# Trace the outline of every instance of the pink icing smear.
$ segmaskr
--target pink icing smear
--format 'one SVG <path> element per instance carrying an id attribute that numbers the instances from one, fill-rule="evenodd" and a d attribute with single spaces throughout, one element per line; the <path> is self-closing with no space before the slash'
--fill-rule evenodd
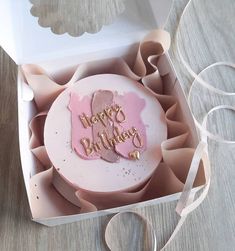
<path id="1" fill-rule="evenodd" d="M 72 131 L 71 133 L 72 139 L 71 144 L 72 142 L 72 148 L 78 155 L 80 157 L 84 159 L 90 160 L 91 159 L 98 159 L 100 155 L 96 154 L 92 154 L 88 156 L 86 154 L 84 150 L 82 145 L 80 143 L 81 138 L 86 137 L 91 137 L 92 133 L 92 128 L 84 128 L 84 127 L 80 121 L 79 122 L 78 116 L 84 113 L 88 115 L 89 116 L 91 116 L 91 98 L 88 96 L 84 96 L 81 100 L 80 98 L 76 93 L 72 92 L 70 95 L 70 101 L 68 107 L 71 112 L 71 122 L 72 128 L 71 126 Z"/>
<path id="2" fill-rule="evenodd" d="M 105 103 L 105 99 L 107 101 L 107 91 L 100 90 L 94 93 L 93 97 L 87 96 L 85 96 L 81 99 L 76 93 L 72 92 L 70 95 L 70 99 L 68 107 L 71 112 L 71 128 L 72 148 L 78 156 L 86 160 L 91 160 L 101 158 L 110 162 L 116 162 L 120 159 L 113 156 L 111 151 L 125 158 L 130 159 L 130 153 L 137 150 L 141 155 L 146 149 L 147 144 L 146 127 L 141 118 L 141 113 L 145 106 L 145 100 L 138 97 L 135 93 L 131 92 L 126 93 L 123 95 L 118 95 L 117 93 L 113 93 L 113 102 Z M 98 106 L 101 110 L 97 109 L 97 106 L 92 108 L 92 102 L 97 93 L 99 93 L 99 101 Z M 108 157 L 104 158 L 104 152 L 109 153 Z M 104 97 L 102 100 L 102 93 L 103 92 Z M 96 131 L 98 127 L 100 131 Z"/>
<path id="3" fill-rule="evenodd" d="M 142 141 L 143 146 L 139 148 L 137 148 L 133 145 L 132 140 L 128 140 L 120 144 L 116 145 L 115 150 L 122 156 L 128 159 L 129 153 L 137 149 L 141 153 L 145 151 L 146 149 L 147 142 L 146 131 L 146 127 L 143 122 L 141 118 L 141 112 L 144 108 L 145 107 L 145 103 L 144 99 L 139 98 L 135 93 L 131 92 L 124 94 L 123 96 L 119 95 L 114 98 L 114 101 L 122 106 L 125 114 L 126 114 L 126 120 L 120 124 L 116 124 L 120 129 L 122 132 L 127 130 L 133 127 L 137 128 Z"/>

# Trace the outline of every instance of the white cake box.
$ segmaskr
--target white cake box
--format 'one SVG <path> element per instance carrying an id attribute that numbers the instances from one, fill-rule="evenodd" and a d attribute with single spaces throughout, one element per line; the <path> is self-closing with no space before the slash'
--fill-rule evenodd
<path id="1" fill-rule="evenodd" d="M 62 70 L 81 63 L 101 59 L 116 57 L 125 57 L 136 52 L 138 43 L 149 31 L 163 26 L 170 11 L 172 0 L 150 0 L 146 1 L 138 0 L 132 0 L 126 1 L 126 10 L 111 24 L 103 27 L 101 31 L 95 34 L 90 34 L 86 33 L 79 37 L 73 37 L 67 34 L 59 35 L 54 34 L 49 28 L 44 28 L 39 25 L 36 18 L 30 14 L 30 10 L 32 6 L 29 0 L 22 0 L 18 1 L 12 0 L 0 0 L 0 14 L 1 18 L 0 27 L 0 44 L 3 48 L 19 66 L 23 64 L 31 63 L 40 65 L 53 75 Z M 30 178 L 35 172 L 35 160 L 33 155 L 29 148 L 29 140 L 30 136 L 29 127 L 29 122 L 35 114 L 35 109 L 32 90 L 25 84 L 19 69 L 18 80 L 18 103 L 19 125 L 19 136 L 21 159 L 24 180 L 30 206 L 30 191 L 29 182 Z M 174 194 L 151 200 L 117 208 L 82 214 L 57 217 L 47 218 L 33 218 L 33 220 L 42 224 L 50 226 L 73 222 L 83 219 L 117 212 L 124 210 L 176 200 L 180 197 L 180 193 Z M 183 92 L 167 54 L 159 61 L 159 67 L 166 73 L 168 73 L 169 80 L 174 87 L 171 91 L 178 99 L 180 107 L 183 111 L 183 120 L 187 122 L 191 131 L 190 146 L 195 148 L 199 142 L 192 116 L 189 109 Z"/>

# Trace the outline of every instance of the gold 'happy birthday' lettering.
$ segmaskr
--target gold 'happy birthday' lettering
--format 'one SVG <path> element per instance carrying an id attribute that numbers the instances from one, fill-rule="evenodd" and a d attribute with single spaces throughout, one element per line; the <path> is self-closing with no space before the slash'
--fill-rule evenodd
<path id="1" fill-rule="evenodd" d="M 94 124 L 98 123 L 102 123 L 102 124 L 105 128 L 107 125 L 108 120 L 113 121 L 120 123 L 124 122 L 126 119 L 126 117 L 120 105 L 115 104 L 115 105 L 106 108 L 102 111 L 90 117 L 83 113 L 82 115 L 79 115 L 79 118 L 84 128 L 92 127 Z"/>
<path id="2" fill-rule="evenodd" d="M 137 129 L 134 127 L 126 131 L 120 132 L 118 128 L 119 127 L 114 127 L 114 136 L 110 138 L 106 132 L 104 130 L 102 133 L 98 133 L 98 136 L 100 140 L 96 142 L 92 142 L 89 138 L 82 138 L 80 141 L 84 149 L 87 156 L 91 155 L 94 151 L 98 153 L 102 148 L 109 149 L 113 149 L 117 144 L 122 143 L 129 139 L 133 139 L 132 140 L 133 145 L 137 148 L 141 148 L 143 145 L 143 141 Z"/>
<path id="3" fill-rule="evenodd" d="M 99 122 L 103 125 L 104 129 L 97 133 L 96 142 L 92 141 L 92 139 L 88 138 L 83 138 L 79 141 L 83 147 L 86 154 L 88 156 L 94 153 L 94 152 L 99 153 L 103 149 L 109 150 L 114 149 L 116 145 L 126 142 L 128 140 L 132 140 L 132 143 L 135 148 L 143 148 L 143 140 L 140 135 L 138 131 L 134 126 L 130 130 L 121 131 L 114 123 L 120 124 L 126 120 L 126 116 L 121 106 L 117 104 L 107 107 L 100 112 L 96 113 L 91 116 L 89 116 L 84 113 L 79 116 L 80 121 L 85 129 L 92 127 Z M 139 153 L 136 149 L 135 151 L 129 154 L 129 158 L 134 160 L 139 158 Z M 108 136 L 108 126 L 111 121 L 113 129 L 113 134 Z"/>

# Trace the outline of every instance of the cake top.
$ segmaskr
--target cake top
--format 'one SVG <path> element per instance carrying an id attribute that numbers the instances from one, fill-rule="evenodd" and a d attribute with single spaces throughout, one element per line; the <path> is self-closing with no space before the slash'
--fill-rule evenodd
<path id="1" fill-rule="evenodd" d="M 68 108 L 71 112 L 72 120 L 72 148 L 82 159 L 96 159 L 100 158 L 109 162 L 114 163 L 119 161 L 121 156 L 128 159 L 139 159 L 140 155 L 146 148 L 146 129 L 141 118 L 141 112 L 145 106 L 145 102 L 144 99 L 140 99 L 134 92 L 129 92 L 123 95 L 119 95 L 116 91 L 114 92 L 107 90 L 96 90 L 91 97 L 91 95 L 87 95 L 82 98 L 75 92 L 70 92 L 70 99 Z"/>
<path id="2" fill-rule="evenodd" d="M 167 139 L 167 130 L 164 111 L 154 95 L 139 83 L 126 77 L 112 74 L 103 74 L 86 78 L 79 81 L 61 93 L 54 102 L 49 110 L 45 125 L 44 136 L 45 147 L 54 166 L 61 176 L 64 179 L 75 187 L 97 192 L 106 192 L 123 191 L 133 189 L 142 184 L 149 178 L 157 167 L 162 157 L 160 146 L 161 142 Z"/>

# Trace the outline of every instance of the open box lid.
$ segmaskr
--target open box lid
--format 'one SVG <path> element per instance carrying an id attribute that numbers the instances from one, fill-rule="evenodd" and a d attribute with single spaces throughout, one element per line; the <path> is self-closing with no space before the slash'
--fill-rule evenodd
<path id="1" fill-rule="evenodd" d="M 49 2 L 45 0 L 0 0 L 0 14 L 1 18 L 0 27 L 0 44 L 3 48 L 17 64 L 34 63 L 45 61 L 66 56 L 75 55 L 81 56 L 87 53 L 99 51 L 130 45 L 137 42 L 150 30 L 163 26 L 169 14 L 171 6 L 173 0 L 127 0 L 123 1 L 125 8 L 124 12 L 120 13 L 110 25 L 104 25 L 100 31 L 94 34 L 86 33 L 80 36 L 76 37 L 71 36 L 67 33 L 59 35 L 53 33 L 50 27 L 45 28 L 39 25 L 38 18 L 31 14 L 32 2 L 36 7 L 40 6 L 46 8 L 47 19 L 51 14 L 60 18 L 60 12 L 58 6 L 58 0 L 54 0 Z M 63 8 L 66 8 L 66 0 L 64 3 Z M 53 2 L 55 7 L 53 10 Z M 120 0 L 115 1 L 120 2 Z"/>

